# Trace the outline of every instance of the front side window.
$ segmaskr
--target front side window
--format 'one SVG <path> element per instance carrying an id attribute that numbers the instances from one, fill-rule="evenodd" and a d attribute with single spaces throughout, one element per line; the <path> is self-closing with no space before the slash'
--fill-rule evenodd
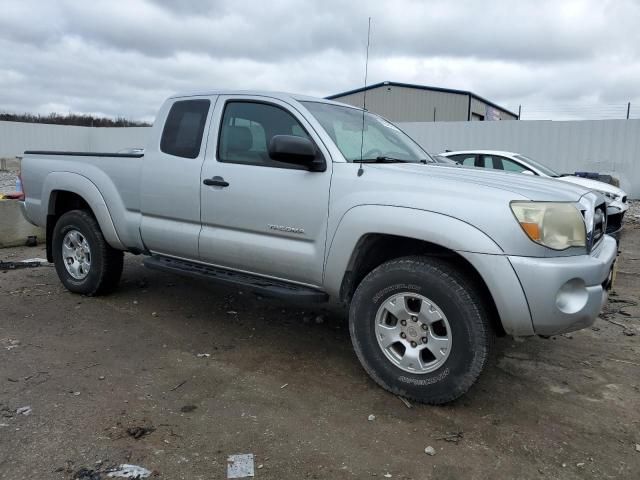
<path id="1" fill-rule="evenodd" d="M 352 162 L 362 160 L 375 160 L 379 157 L 387 157 L 407 162 L 423 162 L 430 159 L 429 155 L 413 140 L 394 125 L 378 116 L 365 112 L 363 118 L 363 110 L 355 108 L 319 102 L 303 101 L 304 105 L 317 120 L 332 139 L 347 161 Z"/>
<path id="2" fill-rule="evenodd" d="M 246 101 L 231 101 L 226 104 L 222 119 L 218 147 L 218 160 L 222 162 L 284 168 L 304 168 L 299 166 L 277 161 L 270 158 L 268 148 L 271 138 L 276 135 L 291 135 L 303 137 L 312 140 L 294 116 L 282 108 L 273 105 Z"/>
<path id="3" fill-rule="evenodd" d="M 197 158 L 200 152 L 202 139 L 205 125 L 210 104 L 210 101 L 205 99 L 199 99 L 197 100 L 190 100 L 176 101 L 172 106 L 167 117 L 162 134 L 160 148 L 162 152 L 172 155 L 185 158 Z"/>

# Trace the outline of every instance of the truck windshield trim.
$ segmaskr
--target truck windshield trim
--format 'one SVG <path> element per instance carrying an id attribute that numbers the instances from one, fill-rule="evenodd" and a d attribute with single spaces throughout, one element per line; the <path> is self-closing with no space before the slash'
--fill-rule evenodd
<path id="1" fill-rule="evenodd" d="M 430 155 L 398 127 L 380 116 L 364 111 L 364 120 L 362 109 L 320 102 L 303 101 L 301 102 L 320 124 L 338 148 L 347 162 L 351 163 L 380 158 L 393 158 L 399 163 L 424 163 L 431 160 Z"/>

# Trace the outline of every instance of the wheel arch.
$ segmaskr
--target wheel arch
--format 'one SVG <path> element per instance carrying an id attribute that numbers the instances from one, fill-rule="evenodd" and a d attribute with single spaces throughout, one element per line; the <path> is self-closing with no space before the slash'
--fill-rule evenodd
<path id="1" fill-rule="evenodd" d="M 48 199 L 46 211 L 46 233 L 47 259 L 51 262 L 51 245 L 53 229 L 59 217 L 69 211 L 76 209 L 87 210 L 94 216 L 107 243 L 114 248 L 123 250 L 125 249 L 119 237 L 104 199 L 95 185 L 85 177 L 65 171 L 63 175 L 50 174 L 45 183 L 45 195 L 42 197 Z"/>
<path id="2" fill-rule="evenodd" d="M 413 255 L 419 255 L 440 257 L 455 265 L 479 290 L 496 332 L 504 335 L 504 330 L 498 309 L 487 283 L 476 267 L 457 251 L 466 249 L 495 254 L 503 253 L 494 241 L 478 229 L 462 221 L 442 214 L 407 208 L 369 205 L 352 209 L 345 215 L 337 228 L 330 246 L 325 266 L 325 288 L 343 304 L 349 304 L 357 286 L 367 274 L 381 264 L 392 259 Z M 376 218 L 375 230 L 371 232 L 371 218 Z"/>

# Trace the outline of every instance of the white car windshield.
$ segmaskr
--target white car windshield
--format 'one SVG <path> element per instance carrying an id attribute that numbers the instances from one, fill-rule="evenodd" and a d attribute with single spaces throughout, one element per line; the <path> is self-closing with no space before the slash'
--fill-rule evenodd
<path id="1" fill-rule="evenodd" d="M 551 177 L 560 177 L 561 175 L 550 168 L 530 158 L 519 154 L 515 154 L 514 158 L 525 162 L 542 173 L 544 175 Z"/>
<path id="2" fill-rule="evenodd" d="M 335 143 L 347 162 L 372 161 L 393 161 L 419 163 L 432 162 L 431 158 L 416 142 L 394 125 L 378 116 L 365 111 L 363 120 L 363 110 L 349 107 L 319 102 L 304 101 L 303 104 L 318 121 Z"/>

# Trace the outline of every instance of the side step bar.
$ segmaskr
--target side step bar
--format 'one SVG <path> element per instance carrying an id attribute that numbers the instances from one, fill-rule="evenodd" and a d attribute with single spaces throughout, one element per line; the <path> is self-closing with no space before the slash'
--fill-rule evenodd
<path id="1" fill-rule="evenodd" d="M 315 289 L 286 282 L 220 268 L 162 256 L 154 255 L 145 259 L 143 263 L 147 268 L 183 275 L 206 279 L 215 282 L 247 288 L 265 296 L 280 298 L 301 302 L 323 303 L 328 301 L 328 296 L 325 292 Z"/>

